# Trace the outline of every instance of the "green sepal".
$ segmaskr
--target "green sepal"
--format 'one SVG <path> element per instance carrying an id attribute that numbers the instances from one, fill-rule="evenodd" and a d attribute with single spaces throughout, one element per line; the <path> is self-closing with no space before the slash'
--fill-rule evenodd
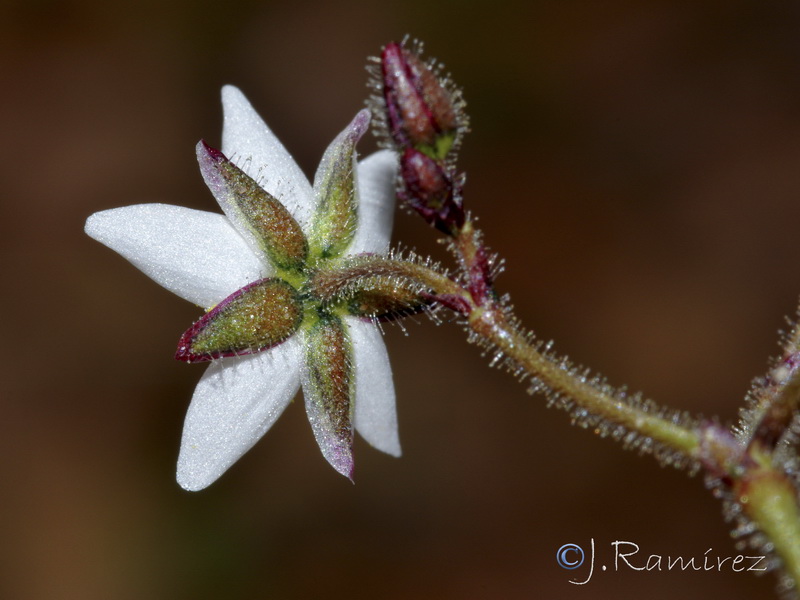
<path id="1" fill-rule="evenodd" d="M 312 259 L 337 257 L 343 253 L 353 240 L 358 222 L 358 204 L 356 174 L 357 167 L 355 145 L 368 128 L 370 119 L 369 111 L 365 109 L 359 112 L 347 128 L 333 141 L 324 154 L 314 181 L 314 191 L 317 203 L 310 238 L 310 252 Z"/>
<path id="2" fill-rule="evenodd" d="M 303 288 L 305 295 L 317 301 L 329 312 L 342 316 L 347 315 L 385 321 L 418 313 L 427 308 L 434 300 L 429 288 L 415 278 L 412 271 L 402 268 L 408 264 L 372 255 L 359 255 L 313 271 L 307 286 Z"/>
<path id="3" fill-rule="evenodd" d="M 298 223 L 281 202 L 259 186 L 256 181 L 235 165 L 218 150 L 201 141 L 197 146 L 197 156 L 203 178 L 227 216 L 255 249 L 266 255 L 271 263 L 279 270 L 297 272 L 304 268 L 308 254 L 308 242 Z"/>
<path id="4" fill-rule="evenodd" d="M 179 343 L 176 358 L 188 362 L 201 362 L 223 357 L 251 354 L 279 344 L 295 333 L 303 320 L 303 305 L 299 293 L 288 283 L 278 277 L 259 280 L 238 290 L 213 308 L 184 333 Z"/>
<path id="5" fill-rule="evenodd" d="M 353 472 L 353 460 L 352 456 L 355 377 L 351 344 L 346 325 L 334 315 L 324 314 L 306 331 L 306 375 L 304 383 L 304 394 L 307 413 L 317 442 L 326 460 L 339 472 L 352 480 Z"/>

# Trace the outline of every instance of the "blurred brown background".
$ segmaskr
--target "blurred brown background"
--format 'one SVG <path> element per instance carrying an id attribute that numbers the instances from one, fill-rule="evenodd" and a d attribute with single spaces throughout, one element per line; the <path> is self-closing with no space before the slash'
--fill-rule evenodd
<path id="1" fill-rule="evenodd" d="M 772 597 L 775 579 L 745 573 L 613 572 L 611 541 L 635 541 L 645 555 L 730 556 L 737 554 L 716 502 L 701 483 L 577 429 L 466 345 L 460 328 L 420 321 L 387 332 L 396 377 L 404 457 L 396 461 L 357 441 L 357 486 L 334 473 L 317 451 L 301 403 L 295 402 L 268 435 L 222 479 L 203 493 L 186 493 L 174 483 L 174 467 L 184 411 L 203 368 L 171 360 L 178 336 L 198 316 L 197 309 L 167 292 L 81 232 L 85 218 L 96 210 L 154 200 L 217 211 L 196 169 L 193 146 L 200 137 L 220 142 L 219 86 L 232 82 L 242 89 L 310 174 L 325 146 L 364 102 L 364 58 L 407 33 L 420 37 L 464 87 L 473 125 L 460 162 L 469 175 L 465 196 L 509 270 L 498 280 L 527 324 L 573 358 L 668 405 L 732 421 L 753 376 L 763 373 L 786 315 L 793 315 L 800 290 L 800 11 L 796 2 L 696 0 L 692 2 L 446 1 L 273 3 L 148 0 L 127 7 L 98 0 L 6 2 L 0 3 L 1 250 L 3 275 L 0 452 L 0 597 L 12 599 L 452 599 Z M 588 586 L 569 585 L 586 570 L 564 571 L 555 563 L 555 551 L 568 541 L 587 547 L 594 537 L 599 561 Z M 400 214 L 395 240 L 446 259 L 421 221 Z"/>

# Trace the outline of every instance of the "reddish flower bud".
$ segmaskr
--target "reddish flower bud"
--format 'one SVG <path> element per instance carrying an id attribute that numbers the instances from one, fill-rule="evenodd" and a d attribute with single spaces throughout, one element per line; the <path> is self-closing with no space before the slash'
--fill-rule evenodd
<path id="1" fill-rule="evenodd" d="M 460 91 L 454 89 L 415 53 L 397 43 L 390 43 L 383 49 L 381 57 L 382 88 L 389 134 L 398 146 L 416 148 L 436 159 L 444 159 L 453 146 L 457 138 L 467 127 L 460 109 L 462 103 Z"/>
<path id="2" fill-rule="evenodd" d="M 446 170 L 439 163 L 420 151 L 408 147 L 401 158 L 401 175 L 405 185 L 399 196 L 429 223 L 447 235 L 451 235 L 463 226 L 465 217 L 457 187 L 450 172 Z"/>

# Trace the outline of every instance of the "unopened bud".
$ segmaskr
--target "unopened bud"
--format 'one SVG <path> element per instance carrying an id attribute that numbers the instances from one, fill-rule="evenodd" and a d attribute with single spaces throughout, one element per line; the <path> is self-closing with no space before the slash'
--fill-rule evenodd
<path id="1" fill-rule="evenodd" d="M 463 226 L 465 218 L 461 201 L 451 174 L 436 161 L 420 151 L 408 148 L 401 158 L 401 175 L 405 185 L 400 194 L 406 204 L 420 214 L 427 222 L 446 234 L 451 235 Z"/>
<path id="2" fill-rule="evenodd" d="M 390 43 L 383 49 L 381 57 L 381 72 L 389 133 L 396 144 L 401 147 L 413 147 L 436 159 L 443 160 L 453 147 L 458 135 L 465 129 L 465 120 L 460 113 L 461 100 L 460 92 L 454 89 L 412 51 L 397 43 Z"/>

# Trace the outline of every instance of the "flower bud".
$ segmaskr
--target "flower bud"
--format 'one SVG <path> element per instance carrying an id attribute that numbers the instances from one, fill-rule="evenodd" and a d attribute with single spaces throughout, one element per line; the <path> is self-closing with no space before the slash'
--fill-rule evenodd
<path id="1" fill-rule="evenodd" d="M 389 133 L 396 144 L 401 147 L 413 147 L 436 159 L 443 160 L 453 147 L 458 136 L 465 128 L 465 120 L 460 111 L 461 99 L 459 91 L 453 89 L 433 70 L 414 53 L 398 43 L 390 43 L 383 49 L 381 57 L 382 87 Z"/>
<path id="2" fill-rule="evenodd" d="M 463 208 L 451 174 L 436 161 L 420 151 L 408 148 L 401 158 L 401 175 L 405 185 L 400 194 L 403 200 L 429 223 L 445 234 L 450 235 L 462 227 L 465 219 Z"/>

